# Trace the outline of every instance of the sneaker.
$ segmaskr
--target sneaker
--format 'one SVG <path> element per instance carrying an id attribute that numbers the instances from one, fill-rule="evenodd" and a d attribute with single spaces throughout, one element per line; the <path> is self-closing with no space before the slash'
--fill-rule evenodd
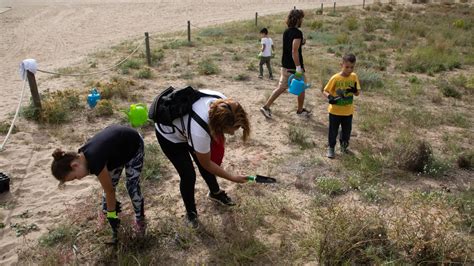
<path id="1" fill-rule="evenodd" d="M 268 108 L 264 106 L 260 108 L 260 110 L 265 117 L 271 119 L 272 117 L 271 110 Z"/>
<path id="2" fill-rule="evenodd" d="M 341 153 L 349 154 L 350 153 L 348 148 L 349 144 L 346 142 L 342 142 L 341 141 L 340 146 Z"/>
<path id="3" fill-rule="evenodd" d="M 261 75 L 258 76 L 259 79 L 263 79 L 263 76 Z"/>
<path id="4" fill-rule="evenodd" d="M 303 108 L 301 112 L 298 112 L 297 110 L 297 115 L 303 117 L 309 117 L 311 115 L 311 111 L 309 111 Z"/>
<path id="5" fill-rule="evenodd" d="M 330 148 L 332 147 L 328 147 L 327 153 L 327 157 L 333 159 L 331 158 L 335 158 L 335 149 L 334 147 Z"/>
<path id="6" fill-rule="evenodd" d="M 234 206 L 235 204 L 229 196 L 227 196 L 226 192 L 222 190 L 221 190 L 216 194 L 215 194 L 211 192 L 208 193 L 208 197 L 209 199 L 226 206 Z"/>
<path id="7" fill-rule="evenodd" d="M 193 229 L 198 229 L 199 227 L 199 223 L 197 215 L 195 212 L 191 212 L 186 215 L 186 221 L 187 225 Z"/>
<path id="8" fill-rule="evenodd" d="M 269 78 L 270 80 L 274 80 L 273 76 L 270 76 Z"/>

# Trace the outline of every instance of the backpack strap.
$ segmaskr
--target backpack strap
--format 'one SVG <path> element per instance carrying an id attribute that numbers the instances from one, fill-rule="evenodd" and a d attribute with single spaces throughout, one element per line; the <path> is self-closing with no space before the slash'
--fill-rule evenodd
<path id="1" fill-rule="evenodd" d="M 191 110 L 190 114 L 189 112 L 188 125 L 188 138 L 190 141 L 193 148 L 194 150 L 194 146 L 191 134 L 191 119 L 192 119 L 198 123 L 207 133 L 212 139 L 212 137 L 210 133 L 209 127 L 207 123 L 193 110 Z M 220 99 L 223 98 L 217 95 L 206 94 L 199 91 L 197 91 L 201 96 L 202 97 L 212 97 L 218 99 Z"/>

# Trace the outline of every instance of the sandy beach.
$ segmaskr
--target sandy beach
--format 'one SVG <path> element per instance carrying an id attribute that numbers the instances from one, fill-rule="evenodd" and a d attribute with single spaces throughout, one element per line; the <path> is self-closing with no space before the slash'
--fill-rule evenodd
<path id="1" fill-rule="evenodd" d="M 20 91 L 22 84 L 18 71 L 18 65 L 25 58 L 36 58 L 40 69 L 51 70 L 70 66 L 82 60 L 89 54 L 112 46 L 125 40 L 140 37 L 145 31 L 155 34 L 186 30 L 186 21 L 191 20 L 193 24 L 202 27 L 235 20 L 252 19 L 257 11 L 261 15 L 289 11 L 294 5 L 302 9 L 319 8 L 321 1 L 300 0 L 296 1 L 284 0 L 213 0 L 209 1 L 197 0 L 73 0 L 69 1 L 39 0 L 0 1 L 0 113 L 0 121 L 10 121 L 20 97 Z M 83 198 L 89 196 L 92 190 L 99 187 L 99 183 L 89 176 L 86 181 L 70 183 L 63 192 L 57 189 L 57 182 L 50 175 L 51 151 L 63 142 L 42 131 L 40 126 L 31 123 L 27 129 L 13 135 L 5 151 L 0 152 L 0 171 L 7 173 L 12 177 L 10 193 L 0 195 L 0 219 L 6 226 L 0 230 L 0 265 L 15 264 L 18 260 L 17 249 L 24 247 L 29 240 L 38 238 L 48 227 L 61 220 L 66 205 L 79 201 Z M 41 229 L 29 234 L 25 237 L 16 237 L 9 224 L 19 222 L 21 215 L 21 222 L 34 223 Z M 49 81 L 50 76 L 38 72 L 37 78 L 40 90 L 65 87 L 60 80 Z M 86 129 L 78 128 L 81 138 L 85 140 L 93 134 Z M 362 1 L 338 1 L 338 5 L 361 4 Z M 30 94 L 28 89 L 23 105 L 27 104 Z M 325 4 L 332 6 L 332 1 L 324 0 Z M 78 148 L 73 146 L 65 148 Z"/>

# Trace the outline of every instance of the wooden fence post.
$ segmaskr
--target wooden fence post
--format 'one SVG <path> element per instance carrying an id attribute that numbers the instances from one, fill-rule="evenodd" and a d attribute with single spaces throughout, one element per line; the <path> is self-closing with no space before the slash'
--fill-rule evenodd
<path id="1" fill-rule="evenodd" d="M 187 26 L 188 40 L 189 44 L 191 41 L 191 25 L 190 21 L 187 21 Z"/>
<path id="2" fill-rule="evenodd" d="M 256 12 L 255 15 L 255 25 L 257 28 L 258 24 L 258 12 Z"/>
<path id="3" fill-rule="evenodd" d="M 152 65 L 151 56 L 149 41 L 149 36 L 148 32 L 145 32 L 145 38 L 146 54 L 148 66 L 151 66 Z"/>
<path id="4" fill-rule="evenodd" d="M 42 108 L 40 97 L 39 95 L 36 81 L 35 76 L 33 73 L 27 70 L 27 76 L 31 93 L 33 100 L 34 105 L 37 109 L 41 110 Z"/>
<path id="5" fill-rule="evenodd" d="M 363 9 L 365 9 L 365 0 L 363 0 Z"/>
<path id="6" fill-rule="evenodd" d="M 321 16 L 323 13 L 323 3 L 321 3 Z"/>
<path id="7" fill-rule="evenodd" d="M 334 1 L 333 13 L 336 13 L 336 1 Z"/>

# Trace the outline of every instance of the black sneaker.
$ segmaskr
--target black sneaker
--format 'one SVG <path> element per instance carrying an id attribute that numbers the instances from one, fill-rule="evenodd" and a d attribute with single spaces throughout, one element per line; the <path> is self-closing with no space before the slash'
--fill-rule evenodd
<path id="1" fill-rule="evenodd" d="M 198 229 L 199 227 L 199 223 L 197 215 L 195 212 L 190 212 L 192 213 L 187 213 L 186 217 L 186 221 L 189 227 L 191 227 L 193 229 Z"/>
<path id="2" fill-rule="evenodd" d="M 208 193 L 208 197 L 209 199 L 226 206 L 234 206 L 235 204 L 229 196 L 227 196 L 226 192 L 222 190 L 221 190 L 216 194 L 215 194 L 211 192 Z"/>

